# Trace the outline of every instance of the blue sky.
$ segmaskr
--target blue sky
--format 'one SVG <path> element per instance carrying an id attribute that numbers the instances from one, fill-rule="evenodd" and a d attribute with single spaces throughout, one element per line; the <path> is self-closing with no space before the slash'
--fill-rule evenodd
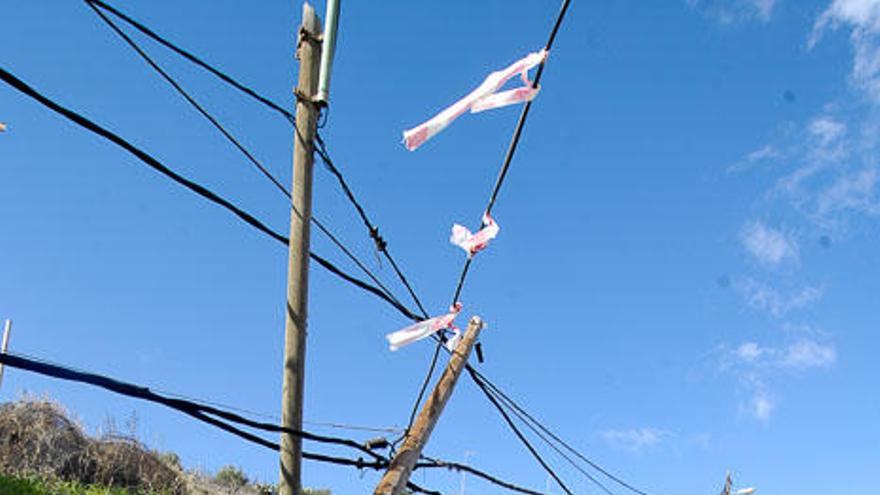
<path id="1" fill-rule="evenodd" d="M 880 276 L 878 166 L 880 113 L 880 3 L 876 0 L 682 0 L 663 2 L 574 2 L 552 53 L 511 171 L 494 212 L 502 232 L 489 249 L 479 254 L 462 297 L 465 317 L 479 313 L 487 322 L 483 371 L 553 429 L 604 466 L 652 493 L 717 493 L 727 469 L 762 493 L 873 493 L 880 466 L 876 358 Z M 0 88 L 0 192 L 0 317 L 15 320 L 11 349 L 150 386 L 274 415 L 279 411 L 286 259 L 284 248 L 146 168 L 122 151 L 63 121 L 6 86 Z M 454 221 L 476 228 L 517 116 L 517 107 L 466 116 L 414 153 L 403 149 L 399 134 L 474 88 L 485 75 L 542 46 L 558 6 L 555 0 L 528 2 L 346 2 L 343 7 L 330 114 L 324 133 L 328 146 L 432 313 L 446 310 L 464 254 L 446 240 Z M 239 202 L 277 229 L 287 230 L 285 201 L 79 2 L 7 2 L 0 20 L 2 66 L 42 91 L 107 126 L 180 171 Z M 305 417 L 308 421 L 403 426 L 432 349 L 426 341 L 390 354 L 383 336 L 407 323 L 392 310 L 315 267 L 312 272 Z M 277 100 L 292 106 L 295 34 L 301 6 L 294 2 L 224 2 L 119 2 L 115 5 Z M 277 480 L 276 455 L 158 407 L 9 369 L 1 393 L 5 401 L 27 393 L 56 397 L 93 432 L 112 417 L 121 425 L 135 414 L 139 436 L 152 447 L 179 452 L 186 465 L 210 469 L 234 463 L 261 480 Z M 470 462 L 522 484 L 544 488 L 547 479 L 471 383 L 462 380 L 427 450 L 431 455 Z M 145 46 L 279 176 L 289 184 L 292 137 L 284 121 L 147 41 Z M 328 173 L 316 168 L 314 211 L 393 285 L 390 267 L 377 264 L 363 228 Z M 348 493 L 372 488 L 378 475 L 308 463 L 304 483 Z M 415 480 L 450 493 L 459 490 L 457 474 L 417 474 Z M 578 494 L 596 489 L 548 452 Z M 313 249 L 345 264 L 330 244 L 315 234 Z M 497 493 L 495 489 L 469 479 L 468 492 Z"/>

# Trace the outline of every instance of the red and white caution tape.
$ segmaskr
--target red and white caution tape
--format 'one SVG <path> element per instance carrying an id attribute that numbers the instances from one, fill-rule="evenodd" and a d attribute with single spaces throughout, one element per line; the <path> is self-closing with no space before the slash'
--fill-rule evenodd
<path id="1" fill-rule="evenodd" d="M 411 151 L 416 149 L 429 139 L 441 131 L 469 109 L 473 113 L 528 101 L 534 98 L 538 92 L 538 88 L 534 88 L 528 77 L 528 71 L 544 61 L 548 55 L 546 49 L 530 54 L 502 70 L 492 72 L 479 87 L 426 122 L 403 133 L 405 146 Z M 505 83 L 518 74 L 521 75 L 524 86 L 501 92 L 497 92 Z"/>

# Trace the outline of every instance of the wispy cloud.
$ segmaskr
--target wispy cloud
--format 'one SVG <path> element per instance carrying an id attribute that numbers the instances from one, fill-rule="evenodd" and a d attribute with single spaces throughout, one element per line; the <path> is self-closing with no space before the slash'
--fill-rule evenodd
<path id="1" fill-rule="evenodd" d="M 776 400 L 772 398 L 765 390 L 755 390 L 748 401 L 740 406 L 740 410 L 757 420 L 764 423 L 768 422 L 777 405 Z"/>
<path id="2" fill-rule="evenodd" d="M 843 27 L 851 29 L 850 39 L 853 49 L 853 65 L 850 78 L 853 84 L 876 102 L 880 102 L 880 0 L 834 0 L 817 20 L 808 43 L 810 49 L 818 42 L 826 31 Z"/>
<path id="3" fill-rule="evenodd" d="M 807 285 L 788 293 L 784 293 L 769 285 L 749 277 L 744 277 L 736 281 L 734 286 L 743 298 L 748 306 L 754 309 L 765 311 L 777 318 L 784 316 L 792 311 L 803 308 L 821 299 L 824 291 L 820 288 Z"/>
<path id="4" fill-rule="evenodd" d="M 880 214 L 880 201 L 875 193 L 878 180 L 877 168 L 870 167 L 837 177 L 832 184 L 819 192 L 816 199 L 816 213 L 823 217 L 828 217 L 838 213 L 847 211 L 875 215 Z"/>
<path id="5" fill-rule="evenodd" d="M 730 24 L 752 20 L 758 20 L 762 22 L 768 22 L 772 17 L 774 9 L 779 2 L 776 0 L 686 0 L 687 4 L 691 7 L 723 24 Z"/>
<path id="6" fill-rule="evenodd" d="M 880 216 L 880 68 L 880 0 L 827 0 L 825 9 L 815 21 L 806 46 L 811 50 L 825 37 L 836 31 L 848 33 L 851 50 L 851 67 L 847 74 L 849 89 L 801 123 L 786 123 L 784 132 L 745 155 L 727 172 L 750 173 L 760 164 L 762 173 L 770 176 L 762 210 L 777 210 L 788 225 L 795 225 L 798 232 L 818 230 L 824 240 L 829 233 L 843 239 L 850 224 L 867 216 Z M 742 226 L 738 235 L 743 248 L 759 265 L 748 268 L 754 275 L 734 278 L 734 288 L 749 307 L 772 315 L 784 332 L 732 345 L 722 345 L 717 365 L 721 373 L 733 377 L 738 385 L 740 413 L 761 422 L 768 422 L 781 407 L 779 381 L 806 373 L 830 369 L 838 361 L 838 353 L 831 336 L 812 321 L 795 325 L 789 320 L 794 311 L 812 306 L 824 296 L 824 286 L 803 285 L 793 275 L 808 261 L 809 251 L 804 249 L 802 261 L 799 239 L 788 230 L 752 220 Z M 689 4 L 696 8 L 714 5 L 720 10 L 738 5 L 740 14 L 733 19 L 744 19 L 745 1 L 707 2 L 692 0 Z M 779 2 L 771 2 L 762 6 L 752 1 L 750 19 L 769 20 Z M 796 270 L 777 270 L 781 265 Z M 775 344 L 765 344 L 771 338 Z"/>
<path id="7" fill-rule="evenodd" d="M 760 263 L 767 266 L 775 266 L 787 261 L 795 262 L 799 261 L 799 248 L 795 239 L 779 230 L 768 227 L 759 221 L 753 221 L 746 224 L 740 232 L 740 239 L 745 249 Z"/>
<path id="8" fill-rule="evenodd" d="M 722 357 L 721 370 L 735 370 L 753 372 L 757 370 L 777 369 L 789 371 L 796 371 L 814 368 L 828 368 L 836 362 L 837 354 L 835 347 L 830 344 L 823 344 L 815 340 L 807 338 L 801 338 L 781 347 L 765 347 L 753 341 L 748 341 L 728 350 Z"/>
<path id="9" fill-rule="evenodd" d="M 824 147 L 837 141 L 843 136 L 846 131 L 846 125 L 827 115 L 823 115 L 814 119 L 810 122 L 808 127 L 810 134 L 818 138 L 821 145 Z"/>
<path id="10" fill-rule="evenodd" d="M 880 125 L 875 112 L 868 112 L 866 116 L 851 115 L 849 125 L 843 123 L 840 119 L 824 113 L 811 120 L 805 127 L 802 140 L 790 145 L 786 155 L 788 164 L 795 167 L 777 179 L 774 191 L 777 197 L 786 199 L 814 225 L 827 229 L 840 229 L 859 216 L 880 216 L 880 208 L 878 163 L 876 158 L 880 152 L 880 143 L 876 135 Z M 855 133 L 849 127 L 856 127 Z"/>
<path id="11" fill-rule="evenodd" d="M 735 377 L 741 391 L 746 397 L 739 404 L 740 412 L 761 422 L 767 423 L 779 405 L 779 400 L 772 392 L 768 382 L 779 378 L 778 374 L 795 374 L 811 370 L 826 369 L 832 366 L 837 360 L 837 350 L 832 344 L 824 343 L 808 338 L 800 338 L 780 347 L 765 346 L 753 341 L 744 342 L 734 347 L 722 345 L 718 367 L 721 372 Z"/>
<path id="12" fill-rule="evenodd" d="M 833 346 L 820 344 L 811 340 L 804 339 L 792 344 L 786 348 L 778 358 L 778 364 L 781 368 L 803 370 L 813 368 L 825 368 L 829 367 L 835 363 L 837 358 L 837 354 L 836 350 Z"/>
<path id="13" fill-rule="evenodd" d="M 659 446 L 660 444 L 675 435 L 671 431 L 650 427 L 643 427 L 618 430 L 613 429 L 603 431 L 601 434 L 602 438 L 612 447 L 633 452 L 641 452 L 645 450 Z"/>
<path id="14" fill-rule="evenodd" d="M 739 161 L 728 167 L 727 173 L 740 173 L 751 169 L 759 165 L 767 163 L 777 163 L 785 157 L 782 151 L 772 144 L 767 144 L 749 153 Z"/>

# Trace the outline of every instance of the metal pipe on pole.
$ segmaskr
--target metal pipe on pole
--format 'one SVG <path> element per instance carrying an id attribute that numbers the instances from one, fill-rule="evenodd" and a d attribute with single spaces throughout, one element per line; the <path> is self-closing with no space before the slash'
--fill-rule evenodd
<path id="1" fill-rule="evenodd" d="M 318 91 L 314 101 L 322 105 L 329 105 L 329 91 L 332 72 L 332 66 L 335 54 L 339 15 L 340 0 L 327 0 L 325 16 L 325 26 L 323 38 L 319 76 Z"/>

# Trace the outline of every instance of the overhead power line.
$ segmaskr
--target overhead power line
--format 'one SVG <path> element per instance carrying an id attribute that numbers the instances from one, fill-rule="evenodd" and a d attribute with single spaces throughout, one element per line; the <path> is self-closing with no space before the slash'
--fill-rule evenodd
<path id="1" fill-rule="evenodd" d="M 555 471 L 549 465 L 531 444 L 511 419 L 502 406 L 487 388 L 485 384 L 475 379 L 474 381 L 500 413 L 507 424 L 521 442 L 544 469 L 568 495 L 573 495 L 573 492 L 568 488 Z M 473 372 L 471 368 L 467 368 L 470 375 L 474 378 Z"/>
<path id="2" fill-rule="evenodd" d="M 284 116 L 297 132 L 294 115 L 270 99 L 259 94 L 222 71 L 205 62 L 200 58 L 166 39 L 144 25 L 104 2 L 99 0 L 85 0 L 89 6 L 155 70 L 247 157 L 267 178 L 290 199 L 290 194 L 284 186 L 263 166 L 200 105 L 157 64 L 108 18 L 100 12 L 99 7 L 106 10 L 152 39 L 213 74 L 233 87 Z M 343 191 L 367 227 L 369 235 L 374 242 L 378 251 L 382 253 L 422 313 L 421 318 L 408 316 L 412 320 L 416 321 L 427 318 L 428 314 L 396 261 L 388 252 L 387 243 L 381 236 L 377 227 L 370 221 L 361 205 L 356 199 L 340 171 L 331 158 L 322 138 L 318 135 L 316 139 L 318 153 L 327 168 L 337 179 Z M 360 269 L 388 293 L 390 297 L 395 298 L 361 262 L 353 259 Z M 315 225 L 333 240 L 335 238 L 316 220 Z M 354 257 L 339 243 L 334 241 L 350 258 Z"/>
<path id="3" fill-rule="evenodd" d="M 97 6 L 111 13 L 147 36 L 193 63 L 201 67 L 240 91 L 284 116 L 295 127 L 295 115 L 280 105 L 265 97 L 204 61 L 200 58 L 176 45 L 165 38 L 157 34 L 147 27 L 108 4 L 100 0 L 85 0 L 88 4 Z"/>
<path id="4" fill-rule="evenodd" d="M 345 446 L 361 452 L 377 460 L 383 460 L 382 456 L 352 440 L 336 437 L 321 435 L 248 419 L 235 413 L 188 400 L 169 397 L 153 391 L 146 387 L 136 385 L 93 373 L 82 371 L 13 353 L 0 354 L 0 362 L 8 366 L 64 380 L 90 384 L 123 395 L 163 405 L 206 421 L 206 414 L 228 421 L 259 430 L 276 433 L 281 432 L 300 437 L 307 441 Z"/>
<path id="5" fill-rule="evenodd" d="M 516 126 L 485 210 L 485 214 L 490 214 L 506 177 L 520 138 L 527 117 L 532 104 L 532 100 L 525 103 Z M 436 343 L 436 347 L 425 379 L 421 387 L 411 415 L 410 426 L 416 410 L 426 390 L 435 369 L 437 360 L 439 356 L 439 349 L 445 339 L 441 335 Z M 545 46 L 545 51 L 550 52 L 559 29 L 570 4 L 570 0 L 563 0 L 561 7 Z M 468 257 L 464 264 L 460 273 L 451 304 L 458 302 L 468 273 L 474 257 Z M 533 87 L 537 89 L 546 61 L 542 61 L 539 65 L 533 83 Z"/>
<path id="6" fill-rule="evenodd" d="M 92 2 L 87 1 L 87 4 L 105 24 L 133 50 L 202 116 L 229 142 L 268 180 L 284 195 L 296 215 L 302 215 L 291 202 L 292 198 L 288 189 L 233 135 L 165 70 L 151 57 L 130 37 L 122 30 Z M 320 220 L 313 215 L 309 220 L 334 244 L 369 278 L 394 301 L 400 304 L 400 302 L 372 271 L 347 248 Z M 294 132 L 300 132 L 294 124 Z"/>
<path id="7" fill-rule="evenodd" d="M 286 246 L 288 245 L 288 239 L 264 224 L 239 207 L 205 187 L 180 175 L 147 153 L 116 134 L 93 122 L 80 114 L 60 105 L 37 91 L 23 81 L 0 67 L 0 80 L 55 112 L 91 132 L 104 138 L 122 148 L 153 169 L 177 183 L 208 200 L 230 211 L 244 222 Z M 325 269 L 352 284 L 385 300 L 406 317 L 416 321 L 421 319 L 377 287 L 348 274 L 324 258 L 314 253 L 310 253 L 310 257 Z"/>
<path id="8" fill-rule="evenodd" d="M 486 384 L 489 394 L 494 394 L 499 400 L 494 406 L 504 415 L 503 407 L 507 407 L 528 427 L 552 447 L 556 447 L 534 428 L 538 428 L 564 448 L 599 472 L 637 494 L 647 495 L 647 493 L 636 488 L 612 474 L 570 446 L 530 415 L 490 380 L 468 365 L 471 378 L 479 385 Z M 291 124 L 295 124 L 295 116 L 280 106 L 195 56 L 158 35 L 151 30 L 100 0 L 85 0 L 89 3 L 104 8 L 151 38 L 205 69 L 237 89 L 284 116 Z M 491 194 L 486 211 L 491 212 L 505 180 L 532 102 L 527 102 L 524 106 Z M 551 49 L 571 0 L 564 0 L 545 47 Z M 431 365 L 416 403 L 416 410 L 433 372 L 440 349 L 441 338 L 437 338 L 438 346 L 431 361 Z M 323 140 L 318 140 L 319 155 L 334 175 L 339 171 L 329 158 Z M 463 267 L 455 293 L 455 301 L 459 297 L 470 267 L 470 259 Z M 538 68 L 534 83 L 537 87 L 544 69 L 543 62 Z M 337 176 L 345 193 L 350 195 L 350 190 L 342 177 Z M 364 221 L 365 215 L 362 208 L 354 199 L 353 203 Z M 423 319 L 410 312 L 402 314 L 415 321 Z M 405 286 L 418 304 L 418 299 L 411 287 L 404 281 Z M 367 227 L 373 234 L 372 225 L 367 220 Z"/>
<path id="9" fill-rule="evenodd" d="M 317 152 L 324 164 L 337 179 L 345 195 L 358 213 L 377 249 L 387 260 L 400 281 L 404 286 L 419 309 L 423 318 L 427 319 L 429 315 L 410 283 L 389 251 L 387 243 L 380 234 L 378 227 L 370 221 L 365 211 L 352 192 L 343 175 L 331 158 L 324 142 L 319 133 L 316 133 Z"/>
<path id="10" fill-rule="evenodd" d="M 414 469 L 427 468 L 444 468 L 468 473 L 515 492 L 531 495 L 546 495 L 542 492 L 536 491 L 518 486 L 482 472 L 467 465 L 453 462 L 446 461 L 425 456 L 421 456 L 424 461 L 416 464 Z"/>
<path id="11" fill-rule="evenodd" d="M 388 458 L 351 439 L 322 435 L 249 419 L 230 411 L 192 400 L 176 398 L 156 392 L 146 387 L 61 365 L 16 353 L 0 353 L 0 363 L 7 366 L 67 381 L 89 384 L 122 395 L 162 405 L 186 414 L 200 421 L 224 430 L 248 441 L 276 451 L 280 448 L 278 444 L 246 431 L 232 424 L 236 423 L 257 430 L 276 433 L 282 432 L 301 437 L 305 440 L 331 445 L 337 445 L 354 449 L 368 456 L 371 460 L 344 458 L 315 453 L 303 453 L 304 457 L 311 460 L 355 467 L 359 469 L 370 469 L 379 470 L 387 468 L 389 462 Z M 541 494 L 501 479 L 471 466 L 427 457 L 427 462 L 420 464 L 418 468 L 430 468 L 443 467 L 468 472 L 498 486 L 521 493 Z M 427 490 L 415 484 L 410 484 L 411 489 L 422 493 L 435 494 L 440 492 Z"/>
<path id="12" fill-rule="evenodd" d="M 508 408 L 512 410 L 519 419 L 546 443 L 559 453 L 558 448 L 540 432 L 548 436 L 560 446 L 585 463 L 609 479 L 630 491 L 639 495 L 650 495 L 646 491 L 639 489 L 606 469 L 577 450 L 558 436 L 547 427 L 531 415 L 499 388 L 484 377 L 478 371 L 474 370 L 477 379 L 484 382 Z M 583 472 L 570 458 L 560 453 L 570 463 L 584 474 L 590 477 L 588 473 Z"/>
<path id="13" fill-rule="evenodd" d="M 487 215 L 491 213 L 508 173 L 513 158 L 518 146 L 526 120 L 534 100 L 529 100 L 524 104 L 503 160 L 485 211 Z M 557 34 L 570 5 L 570 0 L 563 0 L 552 29 L 544 47 L 545 52 L 550 53 Z M 453 303 L 459 299 L 466 278 L 473 259 L 469 257 L 463 266 L 453 298 Z M 535 77 L 532 83 L 532 88 L 538 88 L 546 63 L 546 59 L 538 65 Z"/>

